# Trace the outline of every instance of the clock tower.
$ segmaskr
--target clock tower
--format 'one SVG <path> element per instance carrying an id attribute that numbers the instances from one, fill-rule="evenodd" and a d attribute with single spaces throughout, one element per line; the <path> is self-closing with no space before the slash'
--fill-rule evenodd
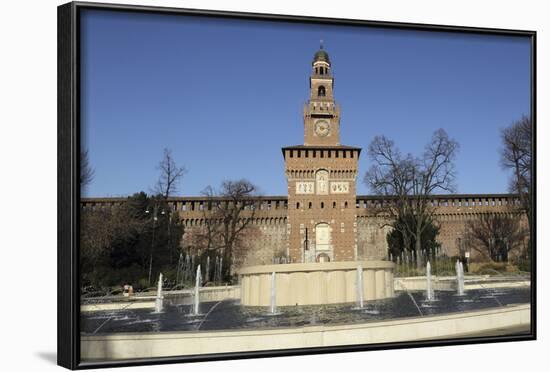
<path id="1" fill-rule="evenodd" d="M 339 130 L 340 123 L 339 108 L 335 103 L 333 93 L 334 81 L 331 70 L 330 60 L 328 54 L 321 45 L 320 49 L 315 55 L 312 64 L 312 71 L 309 79 L 310 91 L 309 101 L 304 106 L 304 145 L 314 145 L 333 146 L 340 145 Z"/>
<path id="2" fill-rule="evenodd" d="M 356 183 L 358 160 L 361 149 L 357 147 L 345 146 L 340 144 L 340 110 L 333 98 L 334 81 L 329 56 L 322 46 L 314 55 L 309 83 L 310 93 L 308 102 L 304 106 L 303 122 L 304 128 L 304 144 L 282 148 L 285 164 L 285 170 L 288 187 L 288 221 L 289 237 L 288 254 L 293 262 L 309 262 L 352 261 L 357 259 Z"/>

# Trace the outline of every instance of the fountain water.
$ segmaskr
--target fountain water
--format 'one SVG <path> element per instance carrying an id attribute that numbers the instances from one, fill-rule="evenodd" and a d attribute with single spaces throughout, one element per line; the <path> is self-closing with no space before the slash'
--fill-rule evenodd
<path id="1" fill-rule="evenodd" d="M 463 266 L 462 264 L 458 259 L 455 266 L 457 282 L 457 293 L 460 297 L 464 295 L 464 279 Z"/>
<path id="2" fill-rule="evenodd" d="M 201 278 L 200 263 L 197 267 L 196 275 L 196 279 L 194 296 L 193 315 L 199 315 L 200 295 L 200 288 Z"/>
<path id="3" fill-rule="evenodd" d="M 356 277 L 357 283 L 356 287 L 357 293 L 357 304 L 358 308 L 363 309 L 364 305 L 363 290 L 363 270 L 361 265 L 360 264 L 357 268 L 357 273 Z"/>
<path id="4" fill-rule="evenodd" d="M 427 282 L 426 291 L 426 300 L 429 301 L 433 301 L 434 299 L 434 291 L 432 287 L 431 267 L 429 260 L 426 265 L 426 278 Z"/>
<path id="5" fill-rule="evenodd" d="M 175 283 L 176 287 L 180 284 L 180 280 L 182 279 L 183 275 L 183 263 L 184 265 L 183 257 L 182 253 L 180 253 L 177 266 L 176 275 L 176 279 Z"/>
<path id="6" fill-rule="evenodd" d="M 162 281 L 163 277 L 162 273 L 160 273 L 159 278 L 157 290 L 157 295 L 155 301 L 155 313 L 162 313 L 163 311 L 163 305 L 162 286 Z"/>
<path id="7" fill-rule="evenodd" d="M 187 252 L 185 259 L 183 281 L 186 281 L 191 279 L 191 273 L 192 269 L 191 264 L 191 258 Z"/>
<path id="8" fill-rule="evenodd" d="M 215 262 L 214 272 L 214 276 L 213 280 L 218 283 L 222 281 L 222 270 L 223 258 L 217 256 Z"/>
<path id="9" fill-rule="evenodd" d="M 409 290 L 403 283 L 401 280 L 398 280 L 397 283 L 407 294 L 413 304 L 414 304 L 420 315 L 421 316 L 423 316 L 423 314 L 418 304 L 412 295 Z"/>

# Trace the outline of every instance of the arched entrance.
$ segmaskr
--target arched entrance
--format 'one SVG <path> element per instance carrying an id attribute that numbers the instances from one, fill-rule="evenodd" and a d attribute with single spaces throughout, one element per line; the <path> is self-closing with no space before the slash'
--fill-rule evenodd
<path id="1" fill-rule="evenodd" d="M 326 262 L 330 262 L 330 256 L 328 254 L 324 253 L 319 253 L 316 258 L 316 262 L 321 262 L 319 263 Z"/>

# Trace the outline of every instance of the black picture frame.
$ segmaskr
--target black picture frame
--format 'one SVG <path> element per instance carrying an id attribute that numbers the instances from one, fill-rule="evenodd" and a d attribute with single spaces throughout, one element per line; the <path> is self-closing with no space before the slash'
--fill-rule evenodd
<path id="1" fill-rule="evenodd" d="M 57 342 L 58 364 L 69 369 L 82 369 L 102 367 L 130 366 L 250 358 L 377 350 L 500 342 L 536 340 L 537 321 L 536 272 L 537 255 L 536 248 L 536 156 L 533 163 L 533 190 L 532 207 L 533 227 L 531 232 L 532 252 L 531 317 L 531 333 L 518 335 L 391 343 L 367 345 L 348 345 L 344 346 L 246 352 L 155 358 L 147 358 L 121 361 L 89 362 L 81 363 L 80 358 L 79 303 L 79 215 L 80 185 L 79 181 L 80 121 L 80 14 L 84 9 L 194 16 L 202 16 L 248 20 L 266 20 L 284 23 L 310 23 L 412 30 L 530 37 L 531 43 L 531 110 L 533 145 L 532 152 L 536 153 L 536 31 L 406 23 L 266 14 L 145 6 L 71 2 L 58 7 L 58 213 L 58 327 Z"/>

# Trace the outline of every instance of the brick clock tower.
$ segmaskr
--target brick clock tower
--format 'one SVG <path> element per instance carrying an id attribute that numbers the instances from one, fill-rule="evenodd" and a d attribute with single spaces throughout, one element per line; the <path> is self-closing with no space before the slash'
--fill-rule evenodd
<path id="1" fill-rule="evenodd" d="M 356 180 L 360 148 L 340 145 L 340 110 L 334 99 L 333 91 L 334 83 L 329 56 L 322 46 L 314 56 L 310 81 L 310 99 L 304 106 L 303 122 L 304 126 L 304 144 L 282 148 L 285 163 L 285 170 L 288 186 L 288 210 L 289 238 L 288 254 L 293 262 L 309 262 L 352 261 L 357 259 Z"/>

